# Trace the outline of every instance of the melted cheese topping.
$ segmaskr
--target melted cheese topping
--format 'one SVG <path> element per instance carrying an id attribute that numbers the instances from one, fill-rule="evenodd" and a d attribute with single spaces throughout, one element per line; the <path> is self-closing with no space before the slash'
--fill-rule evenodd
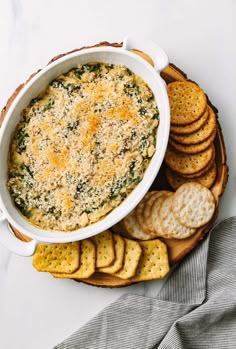
<path id="1" fill-rule="evenodd" d="M 37 97 L 33 99 L 28 107 L 22 111 L 20 122 L 17 126 L 11 144 L 9 154 L 9 177 L 7 185 L 15 205 L 26 218 L 33 224 L 44 229 L 70 231 L 86 226 L 101 219 L 109 212 L 120 204 L 142 179 L 145 171 L 155 151 L 155 138 L 159 115 L 157 105 L 152 92 L 144 81 L 124 66 L 101 63 L 89 63 L 75 68 L 53 80 L 47 88 Z"/>

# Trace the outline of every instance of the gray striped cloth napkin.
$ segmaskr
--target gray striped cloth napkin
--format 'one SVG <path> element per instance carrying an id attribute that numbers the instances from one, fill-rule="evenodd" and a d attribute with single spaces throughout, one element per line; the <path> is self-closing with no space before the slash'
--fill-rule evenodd
<path id="1" fill-rule="evenodd" d="M 162 349 L 199 348 L 236 348 L 236 217 L 231 217 L 221 222 L 213 228 L 212 232 L 179 264 L 156 297 L 152 298 L 129 294 L 124 295 L 107 307 L 85 325 L 60 344 L 56 345 L 53 349 L 151 349 L 158 348 Z"/>

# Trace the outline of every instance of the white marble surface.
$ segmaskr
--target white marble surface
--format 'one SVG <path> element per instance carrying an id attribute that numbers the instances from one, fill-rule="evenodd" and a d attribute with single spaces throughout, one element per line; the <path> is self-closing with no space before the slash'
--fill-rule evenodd
<path id="1" fill-rule="evenodd" d="M 230 171 L 229 181 L 220 206 L 219 219 L 236 214 L 236 163 L 235 159 L 236 139 L 236 111 L 235 86 L 236 73 L 235 26 L 232 21 L 235 16 L 236 2 L 232 0 L 145 0 L 121 0 L 117 1 L 46 0 L 35 1 L 25 0 L 0 0 L 0 107 L 2 108 L 17 85 L 22 82 L 33 72 L 46 64 L 51 57 L 74 48 L 103 41 L 118 42 L 127 34 L 145 34 L 161 45 L 166 51 L 170 60 L 188 73 L 189 77 L 196 81 L 204 88 L 213 104 L 219 109 L 219 118 L 224 133 Z M 0 245 L 0 349 L 35 349 L 50 348 L 82 325 L 100 310 L 123 293 L 130 292 L 152 296 L 156 294 L 161 284 L 156 281 L 120 289 L 107 289 L 95 288 L 67 280 L 55 280 L 49 274 L 36 272 L 31 265 L 31 258 L 25 258 L 14 255 Z"/>

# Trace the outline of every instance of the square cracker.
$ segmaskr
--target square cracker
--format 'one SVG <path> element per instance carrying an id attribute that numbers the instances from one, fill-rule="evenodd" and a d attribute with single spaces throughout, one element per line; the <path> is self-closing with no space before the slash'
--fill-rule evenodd
<path id="1" fill-rule="evenodd" d="M 92 241 L 95 243 L 96 247 L 96 268 L 100 268 L 110 266 L 113 262 L 115 258 L 114 244 L 113 241 L 112 232 L 111 232 L 107 230 L 103 232 L 93 237 L 92 236 Z"/>
<path id="2" fill-rule="evenodd" d="M 52 275 L 56 278 L 69 278 L 78 279 L 89 278 L 95 271 L 95 260 L 96 250 L 95 246 L 91 240 L 90 239 L 86 239 L 81 241 L 81 248 L 80 267 L 72 273 L 68 274 L 64 273 L 52 273 Z"/>
<path id="3" fill-rule="evenodd" d="M 125 248 L 125 242 L 123 238 L 119 235 L 117 234 L 113 234 L 114 245 L 115 249 L 115 259 L 112 265 L 108 266 L 109 267 L 99 268 L 98 271 L 101 272 L 111 274 L 113 274 L 117 272 L 122 268 L 124 256 Z"/>
<path id="4" fill-rule="evenodd" d="M 160 279 L 165 277 L 169 271 L 169 263 L 168 259 L 167 248 L 165 244 L 156 238 L 155 240 L 145 241 L 139 242 L 142 249 L 142 255 L 139 262 L 136 272 L 135 276 L 130 281 L 135 282 L 156 279 Z"/>
<path id="5" fill-rule="evenodd" d="M 77 240 L 76 242 L 67 243 L 45 244 L 39 244 L 33 257 L 32 265 L 39 271 L 46 272 L 52 272 L 71 273 L 79 268 L 80 254 L 79 248 L 80 244 Z"/>
<path id="6" fill-rule="evenodd" d="M 139 260 L 141 256 L 142 250 L 138 242 L 128 239 L 124 238 L 125 242 L 125 252 L 123 266 L 120 271 L 119 271 L 113 275 L 123 279 L 128 279 L 135 275 L 136 269 L 138 265 Z"/>

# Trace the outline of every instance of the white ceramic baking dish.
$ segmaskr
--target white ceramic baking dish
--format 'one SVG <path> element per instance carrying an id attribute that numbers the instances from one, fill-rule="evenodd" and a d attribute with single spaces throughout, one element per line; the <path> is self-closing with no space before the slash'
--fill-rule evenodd
<path id="1" fill-rule="evenodd" d="M 0 131 L 0 152 L 1 156 L 0 179 L 0 242 L 13 252 L 21 255 L 28 256 L 33 255 L 38 242 L 54 243 L 71 242 L 87 238 L 97 234 L 111 227 L 125 216 L 138 204 L 150 187 L 156 176 L 162 163 L 168 142 L 170 118 L 169 106 L 165 83 L 160 76 L 160 71 L 164 69 L 168 64 L 168 58 L 164 51 L 152 41 L 139 39 L 134 37 L 127 37 L 124 41 L 123 46 L 119 48 L 111 47 L 99 47 L 86 49 L 69 54 L 55 61 L 36 74 L 25 86 L 20 92 L 13 102 L 7 113 Z M 53 79 L 66 72 L 78 64 L 84 64 L 92 61 L 113 63 L 116 64 L 123 64 L 135 73 L 143 78 L 152 90 L 157 102 L 160 114 L 160 121 L 157 133 L 156 151 L 146 171 L 143 179 L 126 199 L 116 208 L 103 219 L 89 226 L 70 232 L 59 232 L 42 230 L 30 224 L 19 214 L 12 201 L 6 186 L 7 178 L 7 162 L 9 146 L 12 134 L 16 126 L 20 119 L 20 111 L 27 106 L 32 98 L 36 97 Z M 23 242 L 16 238 L 9 226 L 9 223 L 32 240 L 31 242 Z M 148 54 L 152 59 L 154 63 L 154 67 L 138 55 L 129 51 L 131 49 L 138 49 Z"/>

